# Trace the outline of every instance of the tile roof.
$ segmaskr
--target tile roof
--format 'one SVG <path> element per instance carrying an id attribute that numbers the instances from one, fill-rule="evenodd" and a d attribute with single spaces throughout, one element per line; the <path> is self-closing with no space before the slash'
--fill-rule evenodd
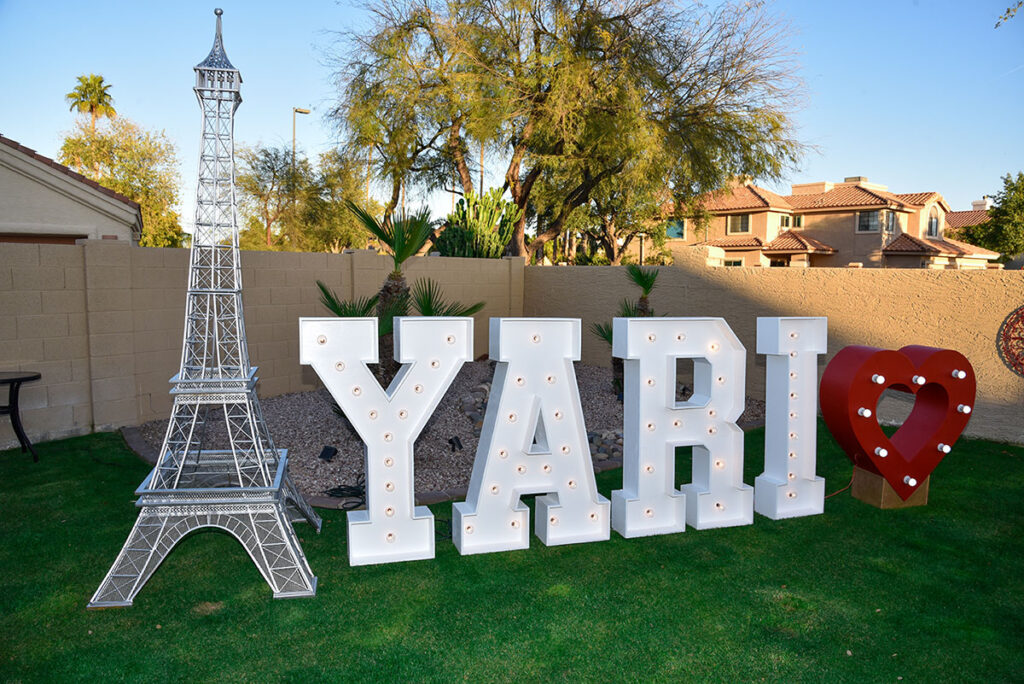
<path id="1" fill-rule="evenodd" d="M 931 200 L 941 198 L 938 192 L 933 191 L 929 192 L 909 193 L 898 193 L 894 195 L 905 203 L 918 206 L 922 206 Z"/>
<path id="2" fill-rule="evenodd" d="M 973 257 L 992 259 L 999 257 L 998 253 L 979 247 L 948 238 L 940 239 L 916 238 L 904 232 L 881 251 L 886 254 L 926 254 L 936 256 Z"/>
<path id="3" fill-rule="evenodd" d="M 813 238 L 792 230 L 788 230 L 778 235 L 774 240 L 764 246 L 762 251 L 766 252 L 791 253 L 836 253 L 834 248 Z"/>
<path id="4" fill-rule="evenodd" d="M 136 210 L 140 210 L 140 205 L 127 197 L 96 182 L 47 157 L 4 136 L 0 135 L 0 143 L 5 145 L 59 172 L 96 190 L 105 195 L 121 202 Z"/>
<path id="5" fill-rule="evenodd" d="M 734 235 L 707 241 L 700 243 L 710 246 L 719 247 L 725 249 L 740 249 L 761 248 L 764 244 L 762 240 L 754 235 Z"/>
<path id="6" fill-rule="evenodd" d="M 703 207 L 709 211 L 727 211 L 747 209 L 765 209 L 770 207 L 774 208 L 791 209 L 789 205 L 784 198 L 770 191 L 753 185 L 746 184 L 735 186 L 727 190 L 709 194 Z"/>
<path id="7" fill-rule="evenodd" d="M 908 202 L 889 192 L 878 190 L 871 190 L 858 186 L 841 186 L 823 193 L 792 195 L 786 197 L 787 202 L 795 209 L 814 209 L 870 206 L 885 207 L 892 204 L 908 206 Z"/>
<path id="8" fill-rule="evenodd" d="M 945 221 L 948 228 L 956 229 L 978 225 L 987 222 L 990 218 L 987 211 L 981 210 L 979 211 L 965 211 L 949 212 L 946 214 Z"/>

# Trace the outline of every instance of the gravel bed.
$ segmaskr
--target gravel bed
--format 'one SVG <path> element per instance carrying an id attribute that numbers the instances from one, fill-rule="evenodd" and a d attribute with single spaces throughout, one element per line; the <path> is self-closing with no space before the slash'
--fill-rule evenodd
<path id="1" fill-rule="evenodd" d="M 317 391 L 284 395 L 262 400 L 261 407 L 275 446 L 288 449 L 291 476 L 303 495 L 323 495 L 334 487 L 357 484 L 364 473 L 362 442 L 346 420 L 334 412 L 332 399 L 325 389 Z M 465 364 L 417 440 L 414 450 L 415 489 L 419 493 L 466 487 L 469 482 L 494 368 L 493 362 L 483 361 Z M 621 459 L 623 409 L 611 390 L 611 369 L 577 364 L 576 375 L 594 460 Z M 210 410 L 204 442 L 205 448 L 223 448 L 227 445 L 226 432 L 217 410 Z M 139 427 L 140 434 L 153 448 L 159 450 L 168 424 L 166 419 L 145 423 Z M 750 398 L 740 423 L 756 423 L 764 419 L 764 403 Z M 318 457 L 326 445 L 335 447 L 339 452 L 329 462 Z M 457 437 L 463 449 L 453 449 L 449 440 Z M 689 389 L 680 387 L 680 395 L 686 397 Z"/>

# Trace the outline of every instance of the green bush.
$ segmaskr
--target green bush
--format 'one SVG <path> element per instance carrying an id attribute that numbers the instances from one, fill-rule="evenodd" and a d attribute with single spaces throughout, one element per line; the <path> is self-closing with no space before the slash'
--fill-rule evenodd
<path id="1" fill-rule="evenodd" d="M 446 227 L 435 240 L 435 247 L 443 257 L 501 258 L 511 238 L 514 227 L 523 213 L 513 202 L 502 199 L 502 188 L 493 188 L 481 197 L 471 192 L 458 202 L 455 211 L 447 217 Z"/>

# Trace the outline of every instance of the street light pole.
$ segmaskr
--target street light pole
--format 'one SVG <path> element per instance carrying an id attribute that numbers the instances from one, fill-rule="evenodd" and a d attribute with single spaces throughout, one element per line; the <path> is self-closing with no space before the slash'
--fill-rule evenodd
<path id="1" fill-rule="evenodd" d="M 293 134 L 292 157 L 292 167 L 294 172 L 296 153 L 296 114 L 310 114 L 310 109 L 293 107 Z"/>

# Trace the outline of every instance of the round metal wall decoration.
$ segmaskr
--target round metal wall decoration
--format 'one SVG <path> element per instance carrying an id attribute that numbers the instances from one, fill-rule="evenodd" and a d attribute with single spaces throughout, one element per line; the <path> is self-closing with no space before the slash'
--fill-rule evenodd
<path id="1" fill-rule="evenodd" d="M 1024 305 L 1009 314 L 1002 324 L 997 336 L 997 349 L 1002 360 L 1009 368 L 1019 375 L 1024 376 Z"/>

